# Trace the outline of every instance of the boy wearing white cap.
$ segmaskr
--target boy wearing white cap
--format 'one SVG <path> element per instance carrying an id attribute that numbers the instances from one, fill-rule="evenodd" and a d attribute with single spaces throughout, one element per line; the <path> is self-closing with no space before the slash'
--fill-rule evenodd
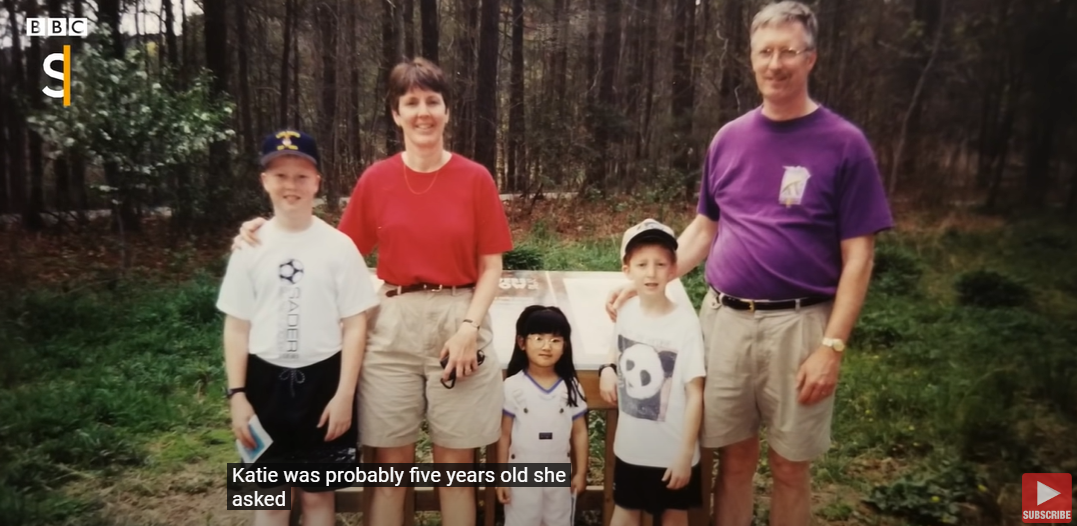
<path id="1" fill-rule="evenodd" d="M 621 248 L 623 271 L 640 292 L 621 307 L 616 320 L 609 363 L 599 369 L 601 395 L 608 403 L 617 403 L 619 410 L 615 441 L 614 510 L 611 526 L 639 525 L 640 513 L 647 512 L 661 517 L 662 526 L 687 525 L 687 510 L 702 504 L 699 442 L 698 437 L 702 415 L 702 396 L 705 371 L 702 334 L 696 311 L 671 300 L 666 294 L 666 287 L 676 274 L 677 239 L 672 229 L 652 219 L 648 219 L 624 232 Z"/>

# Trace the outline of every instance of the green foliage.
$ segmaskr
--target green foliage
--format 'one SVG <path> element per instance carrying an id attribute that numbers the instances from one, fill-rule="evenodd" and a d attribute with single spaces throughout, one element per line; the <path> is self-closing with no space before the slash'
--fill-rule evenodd
<path id="1" fill-rule="evenodd" d="M 937 469 L 902 477 L 890 484 L 875 487 L 865 501 L 883 513 L 903 517 L 916 524 L 927 525 L 939 525 L 958 524 L 962 522 L 961 503 L 975 502 L 983 486 L 982 479 L 967 465 L 942 461 Z"/>
<path id="2" fill-rule="evenodd" d="M 233 109 L 232 104 L 211 94 L 210 77 L 204 73 L 190 80 L 185 89 L 173 89 L 178 84 L 170 70 L 165 69 L 153 77 L 145 71 L 145 51 L 135 47 L 122 58 L 108 57 L 99 46 L 87 45 L 72 61 L 72 85 L 71 106 L 51 104 L 30 116 L 27 121 L 46 141 L 54 145 L 53 154 L 80 154 L 91 163 L 106 170 L 106 183 L 97 189 L 113 198 L 114 203 L 139 202 L 164 182 L 171 169 L 179 167 L 193 168 L 204 159 L 209 145 L 235 135 L 228 125 Z"/>
<path id="3" fill-rule="evenodd" d="M 1031 292 L 1028 286 L 998 272 L 987 270 L 976 270 L 959 275 L 955 282 L 955 288 L 958 294 L 959 303 L 963 305 L 990 308 L 1025 307 L 1031 302 Z"/>
<path id="4" fill-rule="evenodd" d="M 22 517 L 29 523 L 44 524 L 91 511 L 89 503 L 67 499 L 53 491 L 75 478 L 107 476 L 150 463 L 149 438 L 175 430 L 186 434 L 205 426 L 224 427 L 224 400 L 213 396 L 220 391 L 223 373 L 220 345 L 220 319 L 214 308 L 217 281 L 203 276 L 185 285 L 161 289 L 137 284 L 122 284 L 114 290 L 85 290 L 71 294 L 40 291 L 9 299 L 7 311 L 0 318 L 0 327 L 7 327 L 9 340 L 21 341 L 22 365 L 0 393 L 0 515 Z M 46 508 L 35 505 L 46 502 L 54 504 Z M 203 403 L 207 394 L 214 403 Z"/>
<path id="5" fill-rule="evenodd" d="M 542 253 L 537 247 L 528 245 L 518 245 L 512 250 L 503 254 L 503 268 L 507 270 L 544 270 Z"/>
<path id="6" fill-rule="evenodd" d="M 916 255 L 898 245 L 890 243 L 879 243 L 876 249 L 871 287 L 873 291 L 891 295 L 915 295 L 919 289 L 919 283 L 923 273 L 923 264 Z"/>

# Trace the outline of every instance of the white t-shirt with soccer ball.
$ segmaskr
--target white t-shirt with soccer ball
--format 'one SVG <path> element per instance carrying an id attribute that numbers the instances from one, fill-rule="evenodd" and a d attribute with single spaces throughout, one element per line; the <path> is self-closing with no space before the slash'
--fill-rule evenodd
<path id="1" fill-rule="evenodd" d="M 220 311 L 251 323 L 248 348 L 250 353 L 274 365 L 289 368 L 305 367 L 331 357 L 342 349 L 341 320 L 366 311 L 378 303 L 368 268 L 354 243 L 348 236 L 316 217 L 311 226 L 301 232 L 292 232 L 281 229 L 275 220 L 270 220 L 258 230 L 259 245 L 232 252 L 216 305 Z"/>
<path id="2" fill-rule="evenodd" d="M 626 302 L 618 312 L 612 344 L 617 351 L 618 401 L 619 412 L 614 447 L 615 455 L 626 463 L 642 466 L 670 468 L 681 453 L 686 417 L 686 384 L 693 379 L 705 376 L 704 346 L 698 316 L 690 307 L 678 304 L 674 311 L 660 317 L 651 317 L 644 314 L 637 296 Z M 700 450 L 697 442 L 692 461 L 693 466 L 699 462 Z"/>

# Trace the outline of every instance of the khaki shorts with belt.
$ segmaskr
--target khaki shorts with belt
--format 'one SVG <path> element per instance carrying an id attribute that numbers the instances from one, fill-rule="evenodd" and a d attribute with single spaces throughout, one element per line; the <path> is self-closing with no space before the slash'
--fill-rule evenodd
<path id="1" fill-rule="evenodd" d="M 758 435 L 761 426 L 766 427 L 768 445 L 784 458 L 793 461 L 811 460 L 829 450 L 834 394 L 812 405 L 798 403 L 796 376 L 800 366 L 820 345 L 833 305 L 832 301 L 794 309 L 764 311 L 736 310 L 720 303 L 716 292 L 711 288 L 701 304 L 700 317 L 706 351 L 707 374 L 704 391 L 704 414 L 701 445 L 707 448 L 720 448 Z"/>
<path id="2" fill-rule="evenodd" d="M 359 382 L 359 403 L 360 439 L 363 445 L 382 448 L 400 447 L 418 442 L 423 416 L 427 418 L 431 442 L 442 447 L 462 449 L 480 447 L 496 442 L 500 435 L 501 411 L 503 404 L 502 369 L 496 351 L 491 347 L 492 331 L 489 314 L 482 322 L 477 335 L 477 349 L 485 353 L 485 361 L 469 376 L 458 376 L 452 389 L 446 388 L 440 380 L 443 371 L 439 356 L 441 349 L 462 324 L 474 292 L 473 288 L 410 292 L 389 297 L 385 293 L 396 288 L 386 285 L 379 290 L 380 304 L 368 314 L 368 339 Z"/>

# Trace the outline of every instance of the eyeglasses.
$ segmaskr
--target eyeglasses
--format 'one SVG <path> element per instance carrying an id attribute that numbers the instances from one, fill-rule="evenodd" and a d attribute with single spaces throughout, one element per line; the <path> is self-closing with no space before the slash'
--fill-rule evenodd
<path id="1" fill-rule="evenodd" d="M 812 50 L 812 48 L 806 48 L 801 50 L 797 50 L 789 48 L 782 48 L 776 50 L 772 48 L 767 48 L 753 52 L 753 57 L 762 62 L 769 62 L 775 54 L 777 54 L 780 62 L 789 62 L 799 57 L 799 56 Z"/>
<path id="2" fill-rule="evenodd" d="M 547 338 L 540 336 L 536 335 L 528 336 L 528 340 L 535 345 L 542 347 L 548 344 L 552 347 L 562 347 L 564 344 L 564 339 L 559 337 Z"/>

